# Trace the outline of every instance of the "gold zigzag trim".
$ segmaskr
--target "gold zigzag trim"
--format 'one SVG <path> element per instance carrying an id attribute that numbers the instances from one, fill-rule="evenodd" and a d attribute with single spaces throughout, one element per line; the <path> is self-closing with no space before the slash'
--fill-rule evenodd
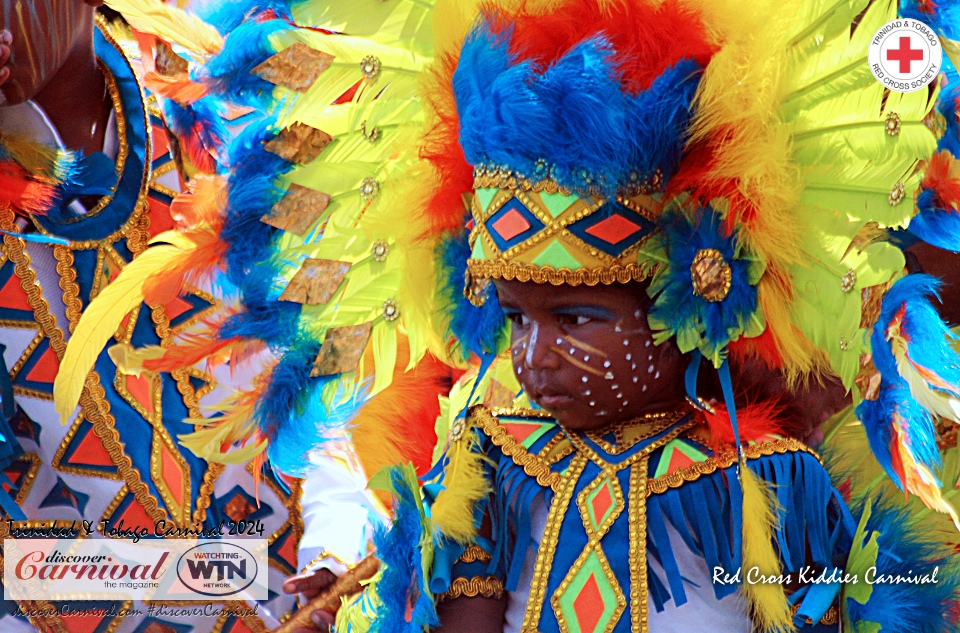
<path id="1" fill-rule="evenodd" d="M 491 554 L 487 552 L 477 545 L 473 544 L 466 548 L 462 555 L 457 559 L 461 562 L 468 563 L 478 562 L 485 563 L 491 562 L 492 558 Z"/>
<path id="2" fill-rule="evenodd" d="M 452 581 L 448 591 L 438 596 L 438 599 L 450 599 L 462 597 L 472 597 L 483 596 L 489 598 L 501 598 L 503 594 L 503 582 L 496 578 L 491 576 L 476 576 L 469 579 L 465 578 L 457 578 Z"/>
<path id="3" fill-rule="evenodd" d="M 737 459 L 735 452 L 724 452 L 717 456 L 710 457 L 705 461 L 695 463 L 649 481 L 646 493 L 648 497 L 654 494 L 662 494 L 673 488 L 678 488 L 686 483 L 694 481 L 717 470 L 726 468 L 736 463 Z M 811 454 L 820 461 L 819 455 L 801 441 L 791 438 L 783 438 L 750 445 L 743 446 L 742 451 L 746 459 L 756 459 L 763 456 L 796 452 L 805 452 Z"/>
<path id="4" fill-rule="evenodd" d="M 616 265 L 608 268 L 596 269 L 583 268 L 575 270 L 567 268 L 558 268 L 476 259 L 468 259 L 468 268 L 473 279 L 500 279 L 543 284 L 580 286 L 581 285 L 594 286 L 600 284 L 607 285 L 645 280 L 654 272 L 655 266 L 646 263 L 638 264 Z"/>
<path id="5" fill-rule="evenodd" d="M 529 452 L 512 437 L 501 425 L 498 419 L 482 405 L 474 405 L 470 411 L 471 416 L 479 423 L 482 430 L 491 440 L 498 447 L 530 476 L 535 478 L 541 486 L 552 488 L 556 493 L 559 489 L 562 478 L 560 473 L 552 472 L 545 462 Z"/>

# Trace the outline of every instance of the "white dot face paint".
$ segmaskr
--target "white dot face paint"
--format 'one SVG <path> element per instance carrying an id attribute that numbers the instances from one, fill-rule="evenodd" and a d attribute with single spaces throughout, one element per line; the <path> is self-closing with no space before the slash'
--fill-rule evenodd
<path id="1" fill-rule="evenodd" d="M 652 365 L 651 364 L 648 368 L 647 372 L 649 373 L 653 373 L 655 369 L 656 368 Z"/>
<path id="2" fill-rule="evenodd" d="M 612 380 L 614 379 L 614 375 L 610 372 L 607 372 L 604 377 L 607 380 Z"/>
<path id="3" fill-rule="evenodd" d="M 653 356 L 654 355 L 650 354 L 647 359 L 648 361 L 652 361 L 653 360 Z"/>
<path id="4" fill-rule="evenodd" d="M 588 381 L 588 380 L 587 376 L 582 376 L 581 379 L 583 383 L 587 383 Z"/>
<path id="5" fill-rule="evenodd" d="M 608 368 L 611 366 L 611 362 L 609 361 L 604 361 L 603 366 L 605 367 L 603 368 Z"/>
<path id="6" fill-rule="evenodd" d="M 563 344 L 563 339 L 559 338 L 557 338 L 556 341 L 557 344 L 559 345 Z"/>
<path id="7" fill-rule="evenodd" d="M 517 367 L 516 369 L 517 375 L 522 374 L 523 369 L 521 368 L 523 367 Z"/>
<path id="8" fill-rule="evenodd" d="M 650 339 L 645 342 L 645 347 L 650 347 L 651 343 Z"/>
<path id="9" fill-rule="evenodd" d="M 659 379 L 660 375 L 660 373 L 658 370 L 655 374 L 654 379 Z"/>
<path id="10" fill-rule="evenodd" d="M 589 355 L 585 355 L 583 359 L 585 361 L 583 362 L 588 362 L 590 358 L 590 356 Z"/>
<path id="11" fill-rule="evenodd" d="M 576 348 L 570 348 L 569 353 L 570 355 L 574 355 L 576 350 L 574 349 Z"/>
<path id="12" fill-rule="evenodd" d="M 618 325 L 616 325 L 615 328 L 615 332 L 620 333 L 618 332 L 622 332 L 622 328 Z"/>
<path id="13" fill-rule="evenodd" d="M 625 346 L 629 346 L 629 341 L 630 340 L 626 339 L 623 341 L 623 345 Z"/>
<path id="14" fill-rule="evenodd" d="M 621 399 L 623 394 L 621 393 L 617 393 L 616 396 L 616 398 Z"/>
<path id="15" fill-rule="evenodd" d="M 632 370 L 636 370 L 637 368 L 637 367 L 636 363 L 632 363 L 631 366 Z"/>
<path id="16" fill-rule="evenodd" d="M 590 391 L 589 389 L 585 391 L 583 395 L 587 396 L 591 395 L 591 389 Z"/>
<path id="17" fill-rule="evenodd" d="M 638 377 L 634 376 L 632 379 L 633 383 L 638 383 L 639 380 Z"/>
<path id="18" fill-rule="evenodd" d="M 589 406 L 594 407 L 596 403 L 594 402 L 596 401 L 590 401 L 589 404 Z"/>
<path id="19" fill-rule="evenodd" d="M 633 354 L 627 353 L 625 357 L 626 360 L 628 361 L 632 360 L 632 355 Z"/>
<path id="20" fill-rule="evenodd" d="M 640 310 L 636 310 L 638 311 L 635 311 L 634 316 L 636 319 L 639 319 L 641 315 L 641 314 Z"/>
<path id="21" fill-rule="evenodd" d="M 629 402 L 625 400 L 624 400 L 622 404 L 623 407 L 625 407 L 629 405 Z"/>
<path id="22" fill-rule="evenodd" d="M 614 385 L 611 385 L 611 390 L 617 390 L 619 387 L 620 386 L 616 384 L 612 384 Z"/>
<path id="23" fill-rule="evenodd" d="M 647 386 L 648 385 L 644 384 L 641 389 L 643 393 L 644 392 L 647 391 Z"/>

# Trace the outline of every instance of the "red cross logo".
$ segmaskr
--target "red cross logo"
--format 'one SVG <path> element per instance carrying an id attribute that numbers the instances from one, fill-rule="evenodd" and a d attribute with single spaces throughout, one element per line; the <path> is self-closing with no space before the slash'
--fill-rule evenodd
<path id="1" fill-rule="evenodd" d="M 895 49 L 889 49 L 886 54 L 889 61 L 899 61 L 899 73 L 904 74 L 909 74 L 911 70 L 911 61 L 922 61 L 924 57 L 923 49 L 911 49 L 910 44 L 911 37 L 902 35 L 899 39 L 899 48 Z"/>

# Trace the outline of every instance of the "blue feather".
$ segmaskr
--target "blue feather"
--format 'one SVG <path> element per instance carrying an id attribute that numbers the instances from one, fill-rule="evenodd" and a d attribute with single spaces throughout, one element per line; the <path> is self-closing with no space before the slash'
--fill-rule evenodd
<path id="1" fill-rule="evenodd" d="M 453 82 L 461 128 L 461 145 L 471 165 L 499 165 L 532 177 L 543 177 L 543 162 L 548 163 L 551 177 L 561 184 L 576 189 L 593 188 L 610 197 L 620 185 L 652 176 L 657 169 L 667 180 L 676 170 L 687 135 L 693 98 L 700 79 L 700 66 L 686 59 L 665 70 L 647 89 L 633 96 L 622 89 L 616 63 L 616 52 L 606 38 L 599 36 L 583 41 L 548 68 L 542 69 L 529 61 L 518 62 L 509 55 L 507 38 L 493 34 L 487 24 L 478 25 L 463 46 Z"/>
<path id="2" fill-rule="evenodd" d="M 394 497 L 394 517 L 389 531 L 379 527 L 375 532 L 374 542 L 378 556 L 383 566 L 383 572 L 377 584 L 377 594 L 381 602 L 376 619 L 371 626 L 371 633 L 420 633 L 428 628 L 439 624 L 431 594 L 429 593 L 423 567 L 423 555 L 421 543 L 433 537 L 423 533 L 421 501 L 419 489 L 411 488 L 400 468 L 393 468 L 390 473 Z"/>
<path id="3" fill-rule="evenodd" d="M 208 86 L 212 93 L 224 95 L 228 100 L 262 109 L 266 107 L 263 101 L 263 96 L 272 94 L 274 85 L 250 71 L 276 53 L 268 37 L 278 31 L 290 28 L 290 24 L 282 20 L 269 20 L 262 22 L 248 21 L 233 29 L 226 38 L 223 49 L 196 73 L 194 79 Z"/>
<path id="4" fill-rule="evenodd" d="M 957 567 L 956 557 L 951 557 L 937 540 L 936 533 L 925 536 L 910 524 L 909 516 L 906 510 L 897 508 L 891 503 L 882 500 L 878 503 L 873 503 L 867 525 L 868 532 L 879 532 L 879 553 L 876 566 L 877 576 L 890 576 L 919 577 L 936 572 L 936 582 L 922 584 L 905 582 L 897 583 L 874 583 L 869 600 L 864 606 L 848 598 L 845 605 L 852 622 L 874 622 L 881 625 L 880 633 L 942 633 L 956 629 L 951 613 L 960 597 L 960 571 Z M 855 516 L 863 513 L 862 501 L 854 511 Z"/>
<path id="5" fill-rule="evenodd" d="M 506 343 L 508 332 L 505 318 L 492 286 L 487 294 L 487 299 L 482 307 L 473 306 L 463 295 L 464 277 L 470 252 L 466 231 L 449 235 L 438 246 L 440 290 L 441 312 L 450 315 L 449 332 L 460 347 L 465 360 L 472 354 L 481 355 L 501 352 Z"/>

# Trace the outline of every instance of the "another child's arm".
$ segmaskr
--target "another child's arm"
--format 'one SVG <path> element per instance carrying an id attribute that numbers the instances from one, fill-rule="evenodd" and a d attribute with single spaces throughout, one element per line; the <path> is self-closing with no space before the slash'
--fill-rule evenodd
<path id="1" fill-rule="evenodd" d="M 451 599 L 443 600 L 437 605 L 437 611 L 441 624 L 433 633 L 502 633 L 507 602 L 506 595 L 499 598 L 479 596 L 473 597 L 463 596 Z"/>

